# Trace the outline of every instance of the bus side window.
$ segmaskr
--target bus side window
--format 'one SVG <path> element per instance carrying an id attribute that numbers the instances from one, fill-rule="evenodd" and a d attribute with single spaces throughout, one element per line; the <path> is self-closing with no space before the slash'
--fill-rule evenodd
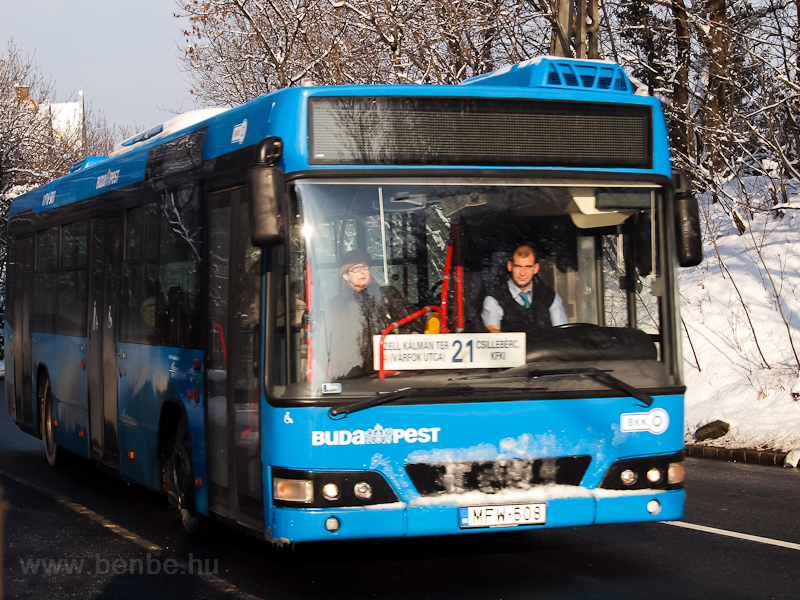
<path id="1" fill-rule="evenodd" d="M 55 325 L 58 301 L 57 285 L 58 275 L 59 228 L 57 226 L 38 232 L 36 246 L 36 259 L 35 290 L 33 298 L 33 317 L 30 322 L 32 331 L 47 333 L 56 333 Z"/>
<path id="2" fill-rule="evenodd" d="M 200 188 L 196 182 L 164 191 L 161 200 L 159 254 L 158 272 L 159 286 L 159 307 L 158 314 L 162 316 L 166 331 L 166 343 L 171 346 L 200 348 L 201 341 L 199 289 L 203 254 L 202 206 Z"/>
<path id="3" fill-rule="evenodd" d="M 87 307 L 87 284 L 88 242 L 88 221 L 84 220 L 75 223 L 64 225 L 61 232 L 61 261 L 58 282 L 58 319 L 56 324 L 58 333 L 70 335 L 80 335 L 86 331 Z"/>
<path id="4" fill-rule="evenodd" d="M 158 322 L 148 322 L 146 318 L 148 308 L 155 304 L 158 316 L 157 280 L 158 268 L 157 260 L 158 238 L 158 209 L 155 202 L 129 209 L 127 214 L 125 252 L 123 271 L 123 283 L 121 303 L 121 339 L 128 342 L 155 343 Z"/>

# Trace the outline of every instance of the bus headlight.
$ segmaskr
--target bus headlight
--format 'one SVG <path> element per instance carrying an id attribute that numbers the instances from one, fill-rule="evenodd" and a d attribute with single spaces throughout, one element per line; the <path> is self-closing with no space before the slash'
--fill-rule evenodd
<path id="1" fill-rule="evenodd" d="M 646 478 L 652 483 L 658 483 L 661 479 L 662 475 L 660 470 L 656 468 L 652 468 L 647 471 Z"/>
<path id="2" fill-rule="evenodd" d="M 600 484 L 600 489 L 623 490 L 641 490 L 645 489 L 668 490 L 684 489 L 684 458 L 683 451 L 669 455 L 645 456 L 619 459 L 608 468 Z"/>
<path id="3" fill-rule="evenodd" d="M 324 485 L 322 489 L 322 494 L 325 499 L 331 501 L 338 499 L 339 495 L 339 489 L 336 483 L 330 482 Z"/>
<path id="4" fill-rule="evenodd" d="M 372 496 L 372 486 L 368 485 L 370 484 L 362 481 L 357 483 L 354 487 L 354 493 L 358 498 L 363 499 L 370 499 Z"/>
<path id="5" fill-rule="evenodd" d="M 668 484 L 674 484 L 683 483 L 685 476 L 685 468 L 683 462 L 678 462 L 674 463 L 670 463 L 668 469 Z"/>
<path id="6" fill-rule="evenodd" d="M 273 478 L 273 495 L 276 500 L 295 502 L 309 503 L 313 502 L 314 495 L 312 481 L 308 480 L 298 480 L 278 478 Z"/>
<path id="7" fill-rule="evenodd" d="M 295 470 L 282 467 L 271 467 L 272 473 L 273 505 L 290 508 L 323 508 L 327 510 L 337 507 L 357 507 L 398 502 L 398 498 L 392 487 L 380 473 L 373 471 L 319 471 Z"/>
<path id="8" fill-rule="evenodd" d="M 629 486 L 635 484 L 637 480 L 637 476 L 635 472 L 629 469 L 625 469 L 627 470 L 622 471 L 620 475 L 620 480 L 624 485 Z"/>

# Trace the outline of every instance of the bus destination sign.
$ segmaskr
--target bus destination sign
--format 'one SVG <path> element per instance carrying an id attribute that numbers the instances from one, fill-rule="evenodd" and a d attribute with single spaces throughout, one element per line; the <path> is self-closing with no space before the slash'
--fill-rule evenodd
<path id="1" fill-rule="evenodd" d="M 526 334 L 522 332 L 508 332 L 510 333 L 444 334 L 388 334 L 384 341 L 384 370 L 450 369 L 503 368 L 526 365 Z M 374 336 L 374 369 L 380 369 L 380 336 Z"/>

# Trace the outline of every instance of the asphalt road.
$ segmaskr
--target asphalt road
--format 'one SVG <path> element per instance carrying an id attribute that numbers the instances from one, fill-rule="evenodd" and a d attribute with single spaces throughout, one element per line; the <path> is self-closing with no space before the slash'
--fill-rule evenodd
<path id="1" fill-rule="evenodd" d="M 687 509 L 684 525 L 712 528 L 701 530 L 660 523 L 590 527 L 374 542 L 318 543 L 281 550 L 226 528 L 214 528 L 209 539 L 195 543 L 185 537 L 177 516 L 160 496 L 110 478 L 79 460 L 56 472 L 48 467 L 41 442 L 19 431 L 5 412 L 0 415 L 0 484 L 10 505 L 4 535 L 3 580 L 5 599 L 122 598 L 231 598 L 260 599 L 305 598 L 559 599 L 620 598 L 800 598 L 800 470 L 695 459 L 687 460 Z M 766 538 L 759 540 L 731 536 L 728 532 Z"/>

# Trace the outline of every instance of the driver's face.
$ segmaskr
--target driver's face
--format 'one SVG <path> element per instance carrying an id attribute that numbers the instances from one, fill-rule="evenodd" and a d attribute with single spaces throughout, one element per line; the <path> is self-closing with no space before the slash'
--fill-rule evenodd
<path id="1" fill-rule="evenodd" d="M 535 263 L 534 255 L 530 254 L 524 258 L 517 256 L 513 256 L 511 261 L 508 262 L 507 268 L 515 285 L 523 291 L 529 286 L 535 274 L 538 273 L 539 265 Z"/>

